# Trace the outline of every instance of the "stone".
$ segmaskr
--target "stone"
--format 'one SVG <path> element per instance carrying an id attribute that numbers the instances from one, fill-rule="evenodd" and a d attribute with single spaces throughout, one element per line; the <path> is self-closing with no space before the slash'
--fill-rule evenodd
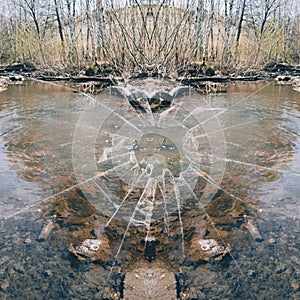
<path id="1" fill-rule="evenodd" d="M 299 289 L 299 284 L 298 283 L 293 281 L 292 283 L 291 281 L 291 286 L 294 291 L 298 291 Z"/>
<path id="2" fill-rule="evenodd" d="M 194 262 L 199 261 L 207 261 L 207 262 L 211 260 L 221 260 L 228 252 L 229 254 L 230 249 L 229 245 L 225 247 L 222 245 L 218 244 L 218 242 L 214 239 L 203 239 L 198 237 L 193 239 L 192 239 L 190 248 L 188 254 L 189 259 Z"/>
<path id="3" fill-rule="evenodd" d="M 1 286 L 0 286 L 2 291 L 6 291 L 9 287 L 9 283 L 7 281 L 3 283 L 2 282 Z"/>
<path id="4" fill-rule="evenodd" d="M 47 223 L 42 229 L 39 235 L 38 240 L 40 242 L 44 241 L 48 238 L 52 231 L 56 226 L 56 224 L 51 220 L 47 222 Z"/>
<path id="5" fill-rule="evenodd" d="M 158 299 L 177 299 L 176 283 L 175 274 L 159 264 L 148 263 L 150 264 L 144 264 L 126 273 L 124 283 L 124 300 L 135 300 Z"/>
<path id="6" fill-rule="evenodd" d="M 50 270 L 45 270 L 44 272 L 44 276 L 47 277 L 49 277 L 53 275 L 53 272 Z"/>
<path id="7" fill-rule="evenodd" d="M 24 244 L 31 244 L 32 242 L 33 241 L 29 238 L 26 238 L 24 242 L 26 243 Z"/>
<path id="8" fill-rule="evenodd" d="M 245 226 L 251 235 L 254 240 L 257 241 L 263 241 L 263 239 L 257 227 L 252 220 L 248 220 L 246 224 L 245 225 Z"/>
<path id="9" fill-rule="evenodd" d="M 275 244 L 276 242 L 277 241 L 273 238 L 269 238 L 268 241 L 269 244 Z"/>
<path id="10" fill-rule="evenodd" d="M 110 257 L 111 253 L 111 252 L 108 239 L 104 237 L 100 237 L 102 238 L 94 239 L 86 239 L 80 244 L 76 246 L 75 247 L 72 243 L 69 247 L 69 249 L 78 259 L 83 261 L 88 259 L 92 261 L 108 261 Z"/>

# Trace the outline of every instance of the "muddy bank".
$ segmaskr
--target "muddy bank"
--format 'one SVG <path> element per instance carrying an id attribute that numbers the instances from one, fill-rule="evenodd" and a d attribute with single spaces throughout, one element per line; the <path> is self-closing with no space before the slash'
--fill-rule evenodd
<path id="1" fill-rule="evenodd" d="M 71 69 L 66 70 L 56 69 L 39 69 L 30 63 L 8 65 L 0 67 L 0 77 L 6 79 L 10 82 L 18 81 L 20 77 L 31 79 L 35 79 L 45 81 L 71 82 L 79 91 L 97 94 L 107 87 L 121 83 L 128 79 L 160 78 L 175 80 L 182 84 L 191 86 L 204 93 L 217 92 L 223 92 L 226 90 L 224 86 L 227 82 L 242 81 L 275 80 L 280 84 L 293 84 L 294 77 L 300 77 L 300 66 L 295 66 L 282 63 L 275 63 L 269 64 L 261 69 L 253 69 L 239 70 L 231 68 L 226 68 L 219 70 L 208 66 L 203 63 L 193 63 L 184 68 L 170 74 L 162 73 L 156 70 L 150 69 L 143 72 L 131 74 L 120 69 L 113 67 L 108 62 L 99 62 L 81 70 Z"/>

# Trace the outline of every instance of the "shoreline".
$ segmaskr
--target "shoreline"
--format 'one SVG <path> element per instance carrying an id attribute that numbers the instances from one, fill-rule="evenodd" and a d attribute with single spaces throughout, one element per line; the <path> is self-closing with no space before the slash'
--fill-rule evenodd
<path id="1" fill-rule="evenodd" d="M 261 69 L 244 71 L 231 69 L 230 71 L 226 70 L 216 70 L 209 68 L 205 69 L 193 66 L 179 72 L 171 74 L 161 74 L 153 71 L 130 74 L 119 70 L 108 69 L 100 71 L 96 74 L 87 72 L 90 68 L 73 74 L 69 74 L 64 70 L 55 71 L 47 69 L 37 69 L 34 65 L 23 63 L 25 64 L 14 64 L 0 67 L 0 87 L 17 84 L 26 79 L 35 79 L 47 82 L 67 82 L 74 83 L 79 90 L 85 92 L 95 94 L 99 93 L 104 89 L 110 86 L 116 85 L 123 83 L 127 80 L 142 79 L 150 78 L 172 80 L 176 81 L 180 84 L 191 86 L 201 93 L 221 92 L 225 92 L 224 85 L 231 82 L 252 82 L 264 80 L 274 81 L 280 85 L 293 85 L 294 81 L 300 77 L 300 66 L 295 66 L 284 64 L 278 64 L 268 65 Z"/>

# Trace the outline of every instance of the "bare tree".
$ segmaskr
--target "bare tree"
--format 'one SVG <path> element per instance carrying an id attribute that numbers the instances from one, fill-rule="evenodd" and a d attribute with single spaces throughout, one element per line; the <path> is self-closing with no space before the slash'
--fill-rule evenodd
<path id="1" fill-rule="evenodd" d="M 40 65 L 53 65 L 57 62 L 78 67 L 96 60 L 98 65 L 103 63 L 132 72 L 139 71 L 147 72 L 155 71 L 170 73 L 182 68 L 188 68 L 194 61 L 200 64 L 204 61 L 220 67 L 227 65 L 232 67 L 236 64 L 253 65 L 257 66 L 272 60 L 294 60 L 298 57 L 299 41 L 299 17 L 290 14 L 292 5 L 296 9 L 296 0 L 191 0 L 187 1 L 181 0 L 57 0 L 49 1 L 41 0 L 2 0 L 3 13 L 0 17 L 0 33 L 3 45 L 0 52 L 2 57 L 8 57 L 12 60 L 28 60 Z"/>

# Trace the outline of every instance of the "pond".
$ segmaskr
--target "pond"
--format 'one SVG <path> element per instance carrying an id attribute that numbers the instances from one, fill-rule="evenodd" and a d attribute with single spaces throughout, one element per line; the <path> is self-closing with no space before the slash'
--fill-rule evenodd
<path id="1" fill-rule="evenodd" d="M 134 81 L 107 90 L 97 95 L 87 95 L 66 85 L 27 80 L 21 85 L 11 86 L 0 94 L 0 233 L 0 299 L 115 299 L 300 299 L 300 138 L 300 94 L 288 86 L 276 86 L 273 82 L 229 83 L 226 93 L 203 95 L 189 88 L 170 81 L 148 79 Z"/>

